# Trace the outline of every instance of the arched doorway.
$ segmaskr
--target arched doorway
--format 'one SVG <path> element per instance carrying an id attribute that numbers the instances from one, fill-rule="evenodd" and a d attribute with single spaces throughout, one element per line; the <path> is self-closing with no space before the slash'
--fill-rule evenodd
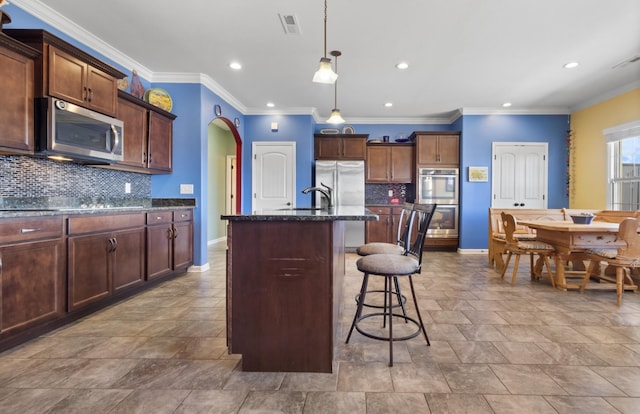
<path id="1" fill-rule="evenodd" d="M 241 181 L 242 163 L 242 140 L 237 129 L 231 120 L 223 117 L 217 117 L 211 123 L 225 130 L 228 130 L 233 136 L 235 143 L 236 165 L 235 173 L 236 175 L 236 192 L 235 202 L 236 204 L 235 209 L 236 213 L 241 211 L 241 191 L 242 185 Z"/>
<path id="2" fill-rule="evenodd" d="M 207 167 L 207 214 L 207 239 L 209 244 L 221 241 L 226 237 L 226 223 L 220 219 L 220 215 L 237 213 L 241 211 L 242 141 L 237 129 L 231 120 L 221 117 L 217 117 L 208 124 Z"/>

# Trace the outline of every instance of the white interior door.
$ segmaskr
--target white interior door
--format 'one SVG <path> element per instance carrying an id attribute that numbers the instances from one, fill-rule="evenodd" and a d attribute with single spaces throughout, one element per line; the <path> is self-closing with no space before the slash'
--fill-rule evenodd
<path id="1" fill-rule="evenodd" d="M 226 163 L 225 192 L 225 214 L 235 214 L 236 212 L 236 178 L 236 155 L 227 155 L 226 159 Z"/>
<path id="2" fill-rule="evenodd" d="M 295 142 L 254 142 L 252 146 L 252 211 L 269 210 L 291 207 L 295 207 L 295 159 L 296 149 Z"/>
<path id="3" fill-rule="evenodd" d="M 512 143 L 504 142 L 502 143 L 493 143 L 492 172 L 492 207 L 501 208 L 523 208 L 542 209 L 547 208 L 548 176 L 548 143 Z"/>

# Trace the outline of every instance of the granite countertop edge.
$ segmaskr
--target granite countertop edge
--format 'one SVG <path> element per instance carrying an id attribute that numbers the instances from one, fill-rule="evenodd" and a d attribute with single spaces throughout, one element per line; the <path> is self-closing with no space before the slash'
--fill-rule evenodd
<path id="1" fill-rule="evenodd" d="M 24 206 L 14 205 L 7 208 L 0 207 L 0 218 L 41 217 L 63 215 L 80 215 L 103 214 L 130 213 L 138 212 L 143 213 L 155 211 L 163 211 L 181 209 L 191 209 L 196 208 L 196 204 L 195 199 L 148 199 L 138 205 L 89 206 L 66 205 L 52 207 L 44 205 L 32 205 Z"/>
<path id="2" fill-rule="evenodd" d="M 320 210 L 277 210 L 263 211 L 259 213 L 228 215 L 222 215 L 220 219 L 232 221 L 325 221 L 376 221 L 380 218 L 376 214 L 365 208 L 359 208 L 356 210 L 346 210 L 331 212 Z"/>

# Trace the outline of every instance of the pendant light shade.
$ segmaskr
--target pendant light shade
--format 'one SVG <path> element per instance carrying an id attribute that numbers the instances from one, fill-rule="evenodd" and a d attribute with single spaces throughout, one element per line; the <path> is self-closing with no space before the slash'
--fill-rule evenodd
<path id="1" fill-rule="evenodd" d="M 330 84 L 334 83 L 337 79 L 338 75 L 333 71 L 331 64 L 331 59 L 322 57 L 320 60 L 319 67 L 315 73 L 313 78 L 313 82 L 318 83 Z"/>
<path id="2" fill-rule="evenodd" d="M 346 122 L 342 117 L 340 111 L 337 106 L 337 80 L 334 84 L 334 107 L 331 112 L 329 119 L 325 122 L 332 124 L 341 124 Z M 337 72 L 338 57 L 342 54 L 340 51 L 331 51 L 331 55 L 335 57 L 336 69 L 336 74 Z"/>
<path id="3" fill-rule="evenodd" d="M 338 76 L 333 70 L 331 66 L 331 59 L 327 58 L 327 0 L 325 0 L 324 3 L 324 56 L 320 60 L 318 69 L 315 73 L 313 77 L 312 81 L 316 83 L 333 84 L 336 80 Z"/>
<path id="4" fill-rule="evenodd" d="M 333 108 L 331 114 L 329 118 L 326 122 L 332 124 L 342 124 L 346 122 L 342 117 L 339 109 L 337 108 Z"/>

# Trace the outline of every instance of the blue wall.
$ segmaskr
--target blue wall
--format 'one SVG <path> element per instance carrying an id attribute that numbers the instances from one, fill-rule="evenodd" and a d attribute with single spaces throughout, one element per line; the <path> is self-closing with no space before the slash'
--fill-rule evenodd
<path id="1" fill-rule="evenodd" d="M 567 161 L 566 132 L 569 128 L 569 115 L 464 115 L 461 121 L 461 166 L 460 171 L 461 193 L 460 222 L 461 235 L 459 244 L 461 249 L 487 249 L 488 217 L 488 209 L 491 204 L 491 182 L 468 182 L 468 166 L 488 166 L 491 174 L 491 155 L 493 142 L 548 142 L 548 208 L 560 208 L 569 206 L 566 191 L 566 169 Z"/>
<path id="2" fill-rule="evenodd" d="M 243 138 L 242 173 L 242 211 L 246 213 L 251 211 L 252 148 L 252 142 L 269 141 L 296 142 L 296 206 L 302 207 L 311 205 L 311 197 L 300 192 L 304 188 L 310 186 L 313 180 L 312 175 L 313 151 L 314 153 L 313 132 L 314 122 L 312 116 L 308 115 L 256 115 L 245 117 L 245 126 Z M 278 131 L 271 131 L 271 122 L 278 122 Z"/>

